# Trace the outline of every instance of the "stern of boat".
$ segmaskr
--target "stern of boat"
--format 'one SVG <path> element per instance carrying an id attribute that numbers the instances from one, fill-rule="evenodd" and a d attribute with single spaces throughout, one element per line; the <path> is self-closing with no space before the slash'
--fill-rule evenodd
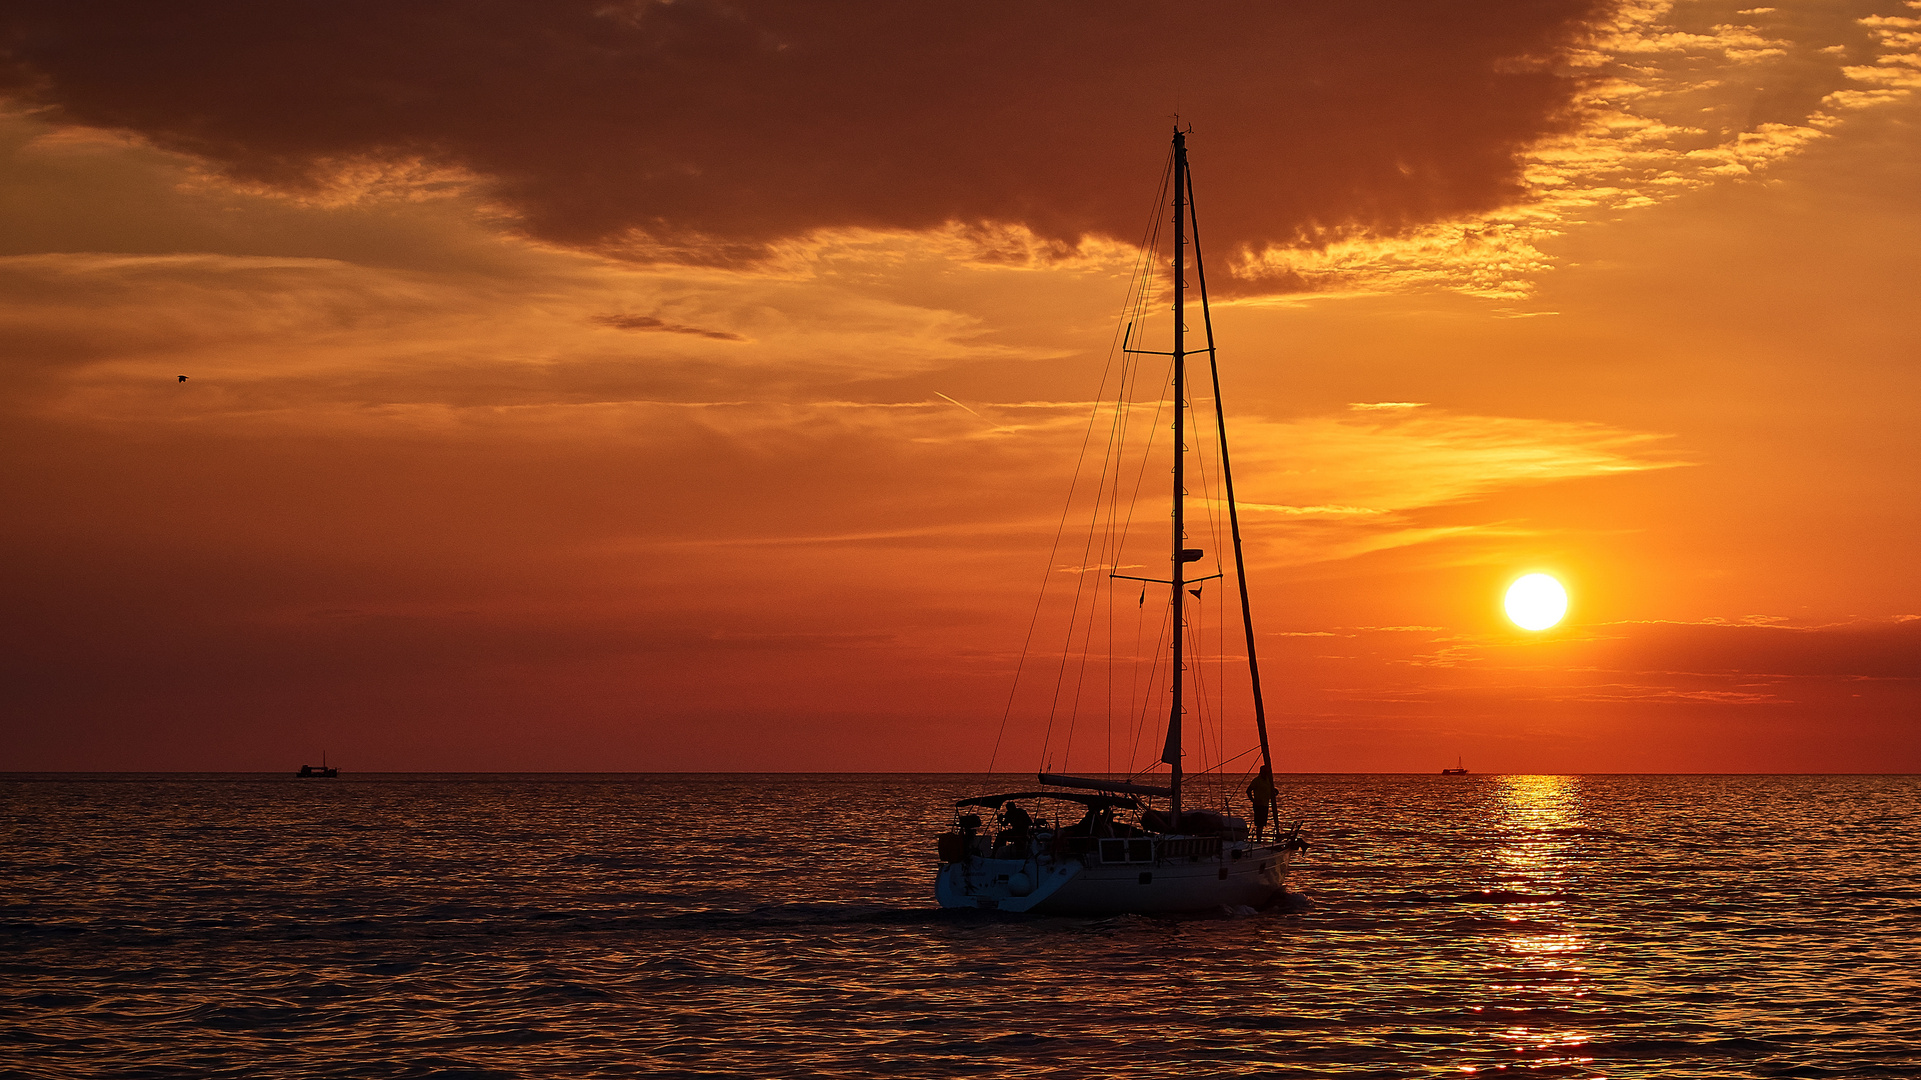
<path id="1" fill-rule="evenodd" d="M 1084 868 L 1079 860 L 1071 858 L 1055 859 L 1040 852 L 1025 858 L 994 858 L 972 854 L 954 862 L 942 862 L 936 878 L 936 898 L 943 908 L 970 909 L 1028 913 L 1044 905 L 1060 890 L 1082 873 Z"/>

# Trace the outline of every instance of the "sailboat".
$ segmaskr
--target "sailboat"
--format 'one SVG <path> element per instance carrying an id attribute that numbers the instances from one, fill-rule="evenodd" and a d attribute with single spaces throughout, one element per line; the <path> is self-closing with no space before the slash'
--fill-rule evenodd
<path id="1" fill-rule="evenodd" d="M 1162 754 L 1148 769 L 1122 779 L 1040 771 L 1032 788 L 973 796 L 956 801 L 953 828 L 938 838 L 937 898 L 942 907 L 1063 915 L 1156 914 L 1264 908 L 1283 899 L 1290 857 L 1305 847 L 1297 821 L 1290 832 L 1264 824 L 1274 804 L 1272 764 L 1232 483 L 1219 382 L 1184 129 L 1175 126 L 1170 166 L 1173 215 L 1171 348 L 1165 351 L 1133 348 L 1133 322 L 1121 336 L 1121 353 L 1169 357 L 1172 370 L 1172 526 L 1167 579 L 1108 572 L 1107 578 L 1140 583 L 1143 611 L 1150 585 L 1167 586 L 1167 652 L 1156 652 L 1169 700 Z M 1188 576 L 1187 566 L 1205 556 L 1188 538 L 1187 361 L 1203 353 L 1209 358 L 1220 466 L 1231 532 L 1261 769 L 1247 793 L 1255 805 L 1255 829 L 1225 806 L 1200 808 L 1185 766 L 1184 722 L 1189 697 L 1201 691 L 1199 673 L 1190 671 L 1189 611 L 1199 605 L 1201 584 L 1224 574 Z M 1189 238 L 1208 344 L 1190 352 L 1185 330 Z M 1151 242 L 1143 248 L 1141 298 L 1157 264 Z M 1037 819 L 1021 802 L 1057 804 L 1065 816 Z M 1210 777 L 1218 793 L 1222 778 Z"/>
<path id="2" fill-rule="evenodd" d="M 326 764 L 326 753 L 323 749 L 323 761 L 321 765 L 303 764 L 300 768 L 299 772 L 295 774 L 297 778 L 338 778 L 338 767 L 331 767 Z"/>
<path id="3" fill-rule="evenodd" d="M 1457 755 L 1457 766 L 1452 768 L 1444 768 L 1441 772 L 1442 775 L 1468 775 L 1469 770 L 1466 770 L 1463 764 L 1463 758 Z"/>

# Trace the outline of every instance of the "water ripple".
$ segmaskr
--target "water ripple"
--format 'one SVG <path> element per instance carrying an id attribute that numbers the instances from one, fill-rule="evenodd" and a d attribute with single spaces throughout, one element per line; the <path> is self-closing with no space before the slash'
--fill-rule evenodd
<path id="1" fill-rule="evenodd" d="M 0 853 L 8 884 L 0 910 L 0 1072 L 19 1077 L 495 1077 L 1227 1076 L 1396 1077 L 1484 1072 L 1565 1077 L 1921 1076 L 1921 1020 L 1912 1009 L 1920 895 L 1905 855 L 1921 818 L 1921 782 L 1905 777 L 1303 777 L 1287 790 L 1314 843 L 1290 909 L 1195 918 L 1033 918 L 932 907 L 932 841 L 954 799 L 978 786 L 967 777 L 344 777 L 335 782 L 249 776 L 61 777 L 0 780 Z"/>

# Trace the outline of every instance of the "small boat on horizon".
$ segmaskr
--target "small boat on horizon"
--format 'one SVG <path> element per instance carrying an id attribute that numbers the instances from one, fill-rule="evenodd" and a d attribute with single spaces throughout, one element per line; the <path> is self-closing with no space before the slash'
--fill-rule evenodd
<path id="1" fill-rule="evenodd" d="M 1441 775 L 1468 775 L 1469 771 L 1462 764 L 1463 759 L 1457 755 L 1457 766 L 1452 768 L 1445 768 L 1441 771 Z"/>
<path id="2" fill-rule="evenodd" d="M 1171 433 L 1109 443 L 1110 460 L 1118 460 L 1119 446 L 1141 446 L 1137 475 L 1144 475 L 1148 445 L 1172 462 L 1172 540 L 1167 580 L 1116 572 L 1104 573 L 1096 590 L 1130 608 L 1145 608 L 1150 587 L 1168 588 L 1162 635 L 1136 661 L 1167 705 L 1141 703 L 1137 721 L 1143 732 L 1164 717 L 1165 735 L 1156 758 L 1139 768 L 1099 777 L 1039 772 L 1037 789 L 999 792 L 957 800 L 952 829 L 939 837 L 935 892 L 941 907 L 1066 915 L 1158 914 L 1266 908 L 1283 900 L 1290 855 L 1305 848 L 1297 822 L 1289 832 L 1274 820 L 1275 786 L 1245 577 L 1213 337 L 1192 201 L 1185 132 L 1177 127 L 1157 215 L 1172 206 L 1173 244 L 1164 279 L 1159 276 L 1158 227 L 1143 251 L 1131 307 L 1138 319 L 1149 319 L 1148 300 L 1172 293 L 1171 349 L 1139 348 L 1134 320 L 1117 336 L 1123 369 L 1121 398 L 1096 408 L 1113 408 L 1117 430 L 1135 411 L 1164 424 L 1171 412 Z M 1198 527 L 1230 525 L 1246 651 L 1244 661 L 1188 624 L 1200 615 L 1203 583 L 1226 576 L 1218 561 L 1211 576 L 1185 569 L 1206 555 L 1186 534 L 1189 479 L 1204 485 L 1209 504 Z M 1254 809 L 1254 827 L 1228 811 L 1240 782 L 1225 775 L 1228 764 L 1254 752 L 1255 746 L 1232 756 L 1219 744 L 1220 681 L 1197 670 L 1206 663 L 1246 664 L 1261 768 L 1245 791 Z M 1210 473 L 1204 458 L 1197 477 L 1185 463 L 1188 454 L 1206 452 L 1203 443 L 1186 444 L 1194 409 L 1188 399 L 1206 385 L 1213 395 L 1218 471 Z M 1187 275 L 1194 273 L 1206 335 L 1206 354 L 1214 381 L 1188 389 Z M 1110 560 L 1088 569 L 1116 571 L 1140 565 L 1119 560 L 1126 526 L 1112 506 L 1124 496 L 1103 487 L 1110 503 L 1105 520 L 1096 508 L 1089 536 L 1105 528 Z M 1184 723 L 1201 728 L 1199 769 L 1185 762 Z M 1165 387 L 1161 401 L 1131 402 L 1126 396 L 1129 382 Z M 1021 800 L 1049 800 L 1068 812 L 1052 821 L 1028 813 Z M 1168 368 L 1145 374 L 1143 356 L 1170 358 Z M 1080 600 L 1076 592 L 1074 619 L 1091 619 Z M 1203 799 L 1218 802 L 1212 809 L 1193 805 Z M 1203 657 L 1202 649 L 1220 650 L 1220 657 Z"/>
<path id="3" fill-rule="evenodd" d="M 323 763 L 317 766 L 304 763 L 296 774 L 296 778 L 338 778 L 338 767 L 331 767 L 326 764 L 326 754 L 323 750 Z"/>

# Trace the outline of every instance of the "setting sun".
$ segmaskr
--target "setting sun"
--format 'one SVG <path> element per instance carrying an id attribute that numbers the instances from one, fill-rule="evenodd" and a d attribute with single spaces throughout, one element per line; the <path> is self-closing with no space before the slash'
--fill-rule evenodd
<path id="1" fill-rule="evenodd" d="M 1561 620 L 1567 610 L 1567 595 L 1562 585 L 1554 578 L 1546 574 L 1534 573 L 1523 576 L 1510 586 L 1505 599 L 1505 610 L 1511 620 L 1524 629 L 1538 631 L 1552 627 Z"/>

